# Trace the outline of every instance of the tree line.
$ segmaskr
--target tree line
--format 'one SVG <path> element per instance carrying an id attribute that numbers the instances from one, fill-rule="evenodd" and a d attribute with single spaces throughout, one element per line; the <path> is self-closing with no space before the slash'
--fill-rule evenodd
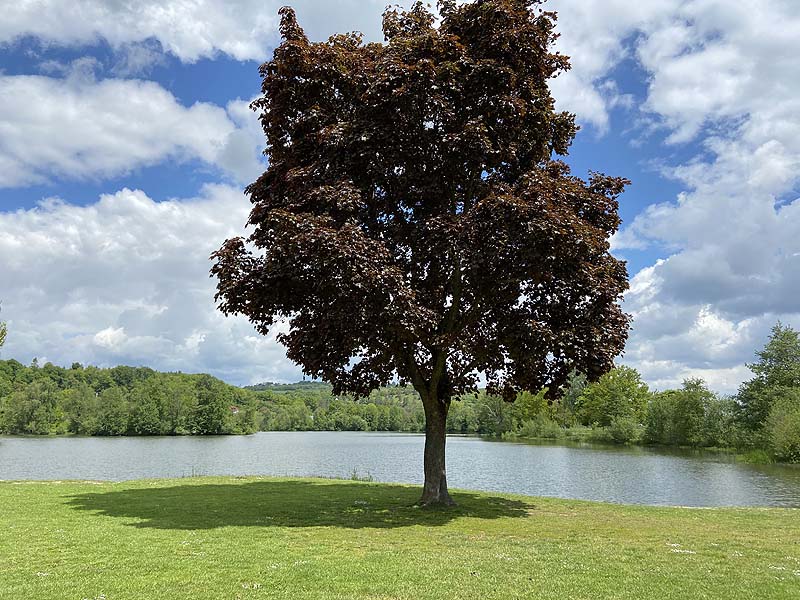
<path id="1" fill-rule="evenodd" d="M 519 393 L 513 403 L 484 391 L 460 397 L 451 404 L 446 423 L 448 433 L 476 434 L 513 439 L 570 439 L 598 442 L 706 448 L 729 448 L 752 452 L 763 459 L 800 463 L 800 341 L 796 331 L 779 323 L 773 329 L 766 347 L 757 353 L 758 361 L 748 366 L 756 376 L 741 386 L 737 394 L 728 396 L 715 394 L 700 378 L 686 379 L 679 389 L 651 391 L 634 368 L 623 366 L 616 367 L 592 384 L 580 373 L 572 372 L 558 402 L 548 401 L 545 389 L 537 393 Z M 424 431 L 424 412 L 421 400 L 411 387 L 383 387 L 362 401 L 332 395 L 330 386 L 317 383 L 292 385 L 264 384 L 252 388 L 269 396 L 260 409 L 262 430 L 325 430 Z"/>
<path id="2" fill-rule="evenodd" d="M 148 368 L 122 366 L 106 369 L 74 364 L 68 369 L 35 361 L 29 367 L 12 360 L 0 361 L 0 434 L 163 435 L 241 434 L 259 431 L 372 431 L 423 432 L 425 427 L 424 404 L 411 386 L 386 386 L 361 399 L 334 394 L 330 385 L 314 381 L 291 384 L 266 383 L 244 388 L 234 387 L 208 375 L 158 372 Z M 651 391 L 634 368 L 618 366 L 592 384 L 581 374 L 573 371 L 557 402 L 548 401 L 546 391 L 519 394 L 513 404 L 484 390 L 454 400 L 445 422 L 448 433 L 485 435 L 513 439 L 534 438 L 694 447 L 734 448 L 762 452 L 779 461 L 800 462 L 800 340 L 793 328 L 777 324 L 756 363 L 749 365 L 755 376 L 730 397 L 713 393 L 702 379 L 687 379 L 679 389 Z"/>
<path id="3" fill-rule="evenodd" d="M 45 435 L 50 434 L 71 434 L 109 436 L 126 435 L 196 435 L 250 433 L 256 431 L 256 407 L 250 394 L 207 375 L 191 375 L 180 373 L 160 373 L 148 368 L 121 366 L 105 369 L 74 363 L 68 370 L 48 363 L 40 367 L 35 359 L 29 367 L 14 360 L 0 361 L 0 433 Z"/>

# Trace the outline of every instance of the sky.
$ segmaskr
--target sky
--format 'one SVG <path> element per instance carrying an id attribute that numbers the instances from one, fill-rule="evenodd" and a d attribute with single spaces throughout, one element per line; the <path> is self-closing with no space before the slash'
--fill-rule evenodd
<path id="1" fill-rule="evenodd" d="M 298 380 L 303 376 L 273 337 L 259 336 L 244 318 L 225 318 L 215 308 L 208 256 L 227 238 L 242 234 L 250 205 L 242 190 L 265 169 L 264 138 L 249 102 L 260 92 L 259 64 L 269 59 L 278 41 L 277 10 L 284 3 L 271 0 L 137 0 L 41 0 L 9 3 L 0 22 L 0 301 L 10 331 L 1 357 L 60 364 L 144 365 L 163 370 L 208 372 L 234 384 Z M 545 7 L 558 12 L 559 50 L 572 58 L 572 70 L 551 82 L 558 109 L 573 111 L 582 127 L 567 160 L 582 177 L 592 169 L 634 181 L 621 200 L 622 230 L 612 239 L 613 254 L 627 261 L 632 283 L 623 303 L 634 322 L 622 363 L 636 368 L 654 389 L 674 387 L 687 377 L 702 377 L 716 392 L 732 393 L 751 373 L 746 369 L 778 320 L 800 329 L 800 41 L 800 4 L 794 0 L 755 0 L 746 4 L 721 0 L 550 0 Z M 386 0 L 294 0 L 299 21 L 314 41 L 338 32 L 360 30 L 368 40 L 382 41 L 380 18 Z"/>

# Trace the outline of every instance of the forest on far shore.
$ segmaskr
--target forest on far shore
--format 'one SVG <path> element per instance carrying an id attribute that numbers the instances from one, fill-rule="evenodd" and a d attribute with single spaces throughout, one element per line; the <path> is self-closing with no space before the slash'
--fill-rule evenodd
<path id="1" fill-rule="evenodd" d="M 313 382 L 290 384 L 266 383 L 240 389 L 206 374 L 162 373 L 149 368 L 121 366 L 105 369 L 75 363 L 69 368 L 0 360 L 0 433 L 41 435 L 66 434 L 110 436 L 127 435 L 187 435 L 246 434 L 258 431 L 424 431 L 424 411 L 418 394 L 409 386 L 385 386 L 364 399 L 334 396 L 328 384 Z M 726 448 L 748 451 L 758 459 L 800 462 L 800 338 L 792 328 L 777 324 L 765 348 L 757 353 L 758 361 L 750 366 L 755 378 L 743 384 L 735 396 L 719 396 L 700 379 L 687 379 L 678 390 L 650 391 L 635 369 L 621 365 L 591 384 L 579 373 L 572 374 L 559 402 L 549 403 L 541 393 L 520 393 L 513 404 L 481 391 L 452 401 L 446 424 L 449 433 L 476 434 L 513 439 L 569 439 L 607 443 Z"/>

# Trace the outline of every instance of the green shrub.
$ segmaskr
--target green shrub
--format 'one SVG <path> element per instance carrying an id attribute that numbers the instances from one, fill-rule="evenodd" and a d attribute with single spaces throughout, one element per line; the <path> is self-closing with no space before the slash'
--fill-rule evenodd
<path id="1" fill-rule="evenodd" d="M 768 451 L 761 449 L 752 449 L 736 455 L 737 461 L 749 464 L 769 464 L 774 462 L 774 456 Z"/>
<path id="2" fill-rule="evenodd" d="M 618 444 L 625 444 L 634 443 L 640 440 L 642 436 L 643 428 L 635 419 L 628 417 L 615 417 L 612 421 L 608 429 L 608 433 L 613 441 Z"/>
<path id="3" fill-rule="evenodd" d="M 736 431 L 734 426 L 736 406 L 731 398 L 720 398 L 710 391 L 704 382 L 698 379 L 689 379 L 684 381 L 681 389 L 664 391 L 653 394 L 648 404 L 644 422 L 643 438 L 646 443 L 653 444 L 685 446 L 736 446 Z"/>
<path id="4" fill-rule="evenodd" d="M 611 435 L 609 427 L 603 427 L 596 423 L 594 423 L 585 438 L 586 441 L 591 443 L 608 444 L 615 442 Z"/>
<path id="5" fill-rule="evenodd" d="M 650 444 L 667 444 L 671 443 L 671 433 L 674 409 L 674 402 L 673 398 L 674 392 L 673 390 L 653 394 L 648 405 L 645 422 L 644 440 Z"/>
<path id="6" fill-rule="evenodd" d="M 540 413 L 533 418 L 523 421 L 514 433 L 514 437 L 552 439 L 559 439 L 564 437 L 564 430 L 559 424 L 545 415 Z"/>
<path id="7" fill-rule="evenodd" d="M 767 427 L 771 448 L 777 460 L 793 463 L 800 463 L 800 390 L 795 389 L 778 400 L 772 406 L 767 422 Z"/>

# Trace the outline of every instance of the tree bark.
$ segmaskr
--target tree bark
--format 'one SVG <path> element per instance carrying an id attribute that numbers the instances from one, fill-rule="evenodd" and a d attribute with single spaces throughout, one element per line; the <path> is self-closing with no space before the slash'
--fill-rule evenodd
<path id="1" fill-rule="evenodd" d="M 425 479 L 422 496 L 418 504 L 424 506 L 431 506 L 438 505 L 451 506 L 455 504 L 448 492 L 446 475 L 445 456 L 446 434 L 446 420 L 450 402 L 445 402 L 435 397 L 423 398 L 426 418 L 426 431 L 424 455 L 424 471 Z"/>

